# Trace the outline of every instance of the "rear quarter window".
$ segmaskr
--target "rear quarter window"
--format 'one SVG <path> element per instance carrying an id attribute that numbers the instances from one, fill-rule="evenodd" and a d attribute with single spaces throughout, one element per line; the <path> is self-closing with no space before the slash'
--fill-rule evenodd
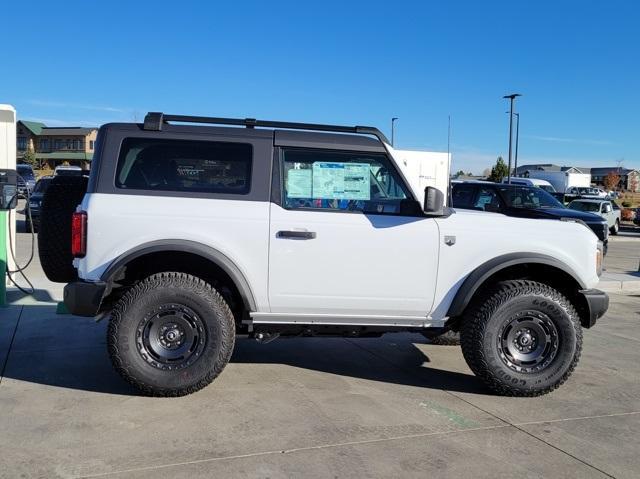
<path id="1" fill-rule="evenodd" d="M 142 190 L 230 194 L 247 195 L 250 191 L 253 148 L 251 144 L 243 143 L 164 139 L 126 138 L 122 143 L 118 160 L 115 183 L 117 188 Z"/>

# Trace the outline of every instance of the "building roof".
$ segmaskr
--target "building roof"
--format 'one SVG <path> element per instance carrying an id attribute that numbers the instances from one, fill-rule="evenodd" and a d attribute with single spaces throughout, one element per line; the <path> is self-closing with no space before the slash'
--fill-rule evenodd
<path id="1" fill-rule="evenodd" d="M 565 172 L 584 173 L 589 174 L 592 169 L 587 167 L 567 166 L 560 166 L 553 164 L 532 164 L 526 165 L 518 166 L 516 174 L 522 174 L 528 171 L 543 171 L 558 172 L 560 171 Z"/>
<path id="2" fill-rule="evenodd" d="M 43 123 L 31 121 L 26 121 L 20 120 L 19 122 L 33 134 L 36 135 L 40 135 L 41 132 L 43 128 L 46 128 L 45 124 Z"/>
<path id="3" fill-rule="evenodd" d="M 73 127 L 43 127 L 38 135 L 41 136 L 53 136 L 76 135 L 81 135 L 85 136 L 98 129 L 95 128 Z"/>
<path id="4" fill-rule="evenodd" d="M 527 171 L 563 171 L 560 166 L 553 164 L 530 164 L 526 165 L 522 165 L 518 166 L 516 173 L 519 174 L 523 173 Z"/>
<path id="5" fill-rule="evenodd" d="M 42 153 L 36 152 L 36 159 L 46 160 L 50 159 L 57 160 L 71 160 L 92 161 L 93 157 L 93 153 L 77 152 L 64 152 Z"/>
<path id="6" fill-rule="evenodd" d="M 621 176 L 627 175 L 631 172 L 637 171 L 639 170 L 615 166 L 616 167 L 605 167 L 591 168 L 591 174 L 595 176 L 605 176 L 612 172 L 617 174 Z"/>

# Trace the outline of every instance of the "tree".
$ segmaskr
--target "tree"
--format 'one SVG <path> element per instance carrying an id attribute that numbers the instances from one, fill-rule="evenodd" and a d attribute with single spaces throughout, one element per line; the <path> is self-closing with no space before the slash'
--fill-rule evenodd
<path id="1" fill-rule="evenodd" d="M 25 152 L 23 156 L 23 162 L 32 166 L 32 168 L 36 169 L 38 165 L 37 164 L 38 161 L 36 157 L 35 153 L 32 149 L 28 148 Z"/>
<path id="2" fill-rule="evenodd" d="M 503 178 L 507 176 L 509 172 L 508 167 L 500 155 L 497 159 L 496 164 L 491 168 L 491 172 L 488 178 L 489 181 L 502 182 Z"/>
<path id="3" fill-rule="evenodd" d="M 628 182 L 627 189 L 634 193 L 638 191 L 638 174 L 634 172 L 629 172 L 628 175 Z"/>
<path id="4" fill-rule="evenodd" d="M 608 191 L 614 190 L 618 187 L 620 180 L 620 176 L 616 173 L 612 171 L 606 175 L 606 176 L 603 181 L 605 189 Z"/>
<path id="5" fill-rule="evenodd" d="M 457 171 L 454 175 L 454 177 L 459 178 L 457 177 L 464 176 L 465 176 L 465 172 L 462 170 Z"/>

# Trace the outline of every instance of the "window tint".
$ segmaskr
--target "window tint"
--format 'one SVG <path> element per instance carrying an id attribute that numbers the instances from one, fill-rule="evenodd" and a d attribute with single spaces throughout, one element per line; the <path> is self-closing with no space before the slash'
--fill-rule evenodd
<path id="1" fill-rule="evenodd" d="M 249 194 L 252 159 L 252 148 L 251 144 L 220 142 L 128 138 L 123 141 L 119 157 L 116 174 L 116 187 L 123 188 L 149 190 L 237 194 Z"/>
<path id="2" fill-rule="evenodd" d="M 505 201 L 509 207 L 530 209 L 545 208 L 565 208 L 553 196 L 540 188 L 535 187 L 501 186 L 499 188 Z"/>
<path id="3" fill-rule="evenodd" d="M 385 155 L 375 154 L 291 149 L 284 151 L 283 183 L 283 204 L 285 208 L 304 208 L 355 211 L 376 214 L 399 214 L 401 200 L 411 197 Z"/>
<path id="4" fill-rule="evenodd" d="M 492 188 L 480 187 L 477 198 L 474 205 L 474 209 L 496 211 L 501 208 L 502 204 L 496 191 Z"/>
<path id="5" fill-rule="evenodd" d="M 452 187 L 452 203 L 453 207 L 465 209 L 473 209 L 473 201 L 475 193 L 476 188 L 472 185 L 458 184 L 453 184 Z"/>

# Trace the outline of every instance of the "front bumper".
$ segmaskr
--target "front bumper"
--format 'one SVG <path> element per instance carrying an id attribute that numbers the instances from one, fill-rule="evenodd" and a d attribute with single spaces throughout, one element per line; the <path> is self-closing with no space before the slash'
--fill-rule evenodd
<path id="1" fill-rule="evenodd" d="M 595 325 L 596 321 L 606 313 L 609 305 L 609 297 L 605 292 L 595 289 L 589 289 L 587 290 L 581 290 L 580 293 L 585 299 L 587 304 L 587 314 L 583 315 L 581 323 L 584 328 L 589 328 Z"/>
<path id="2" fill-rule="evenodd" d="M 78 281 L 67 284 L 64 288 L 64 303 L 68 311 L 73 315 L 93 317 L 98 314 L 107 286 L 105 282 L 93 282 Z"/>

